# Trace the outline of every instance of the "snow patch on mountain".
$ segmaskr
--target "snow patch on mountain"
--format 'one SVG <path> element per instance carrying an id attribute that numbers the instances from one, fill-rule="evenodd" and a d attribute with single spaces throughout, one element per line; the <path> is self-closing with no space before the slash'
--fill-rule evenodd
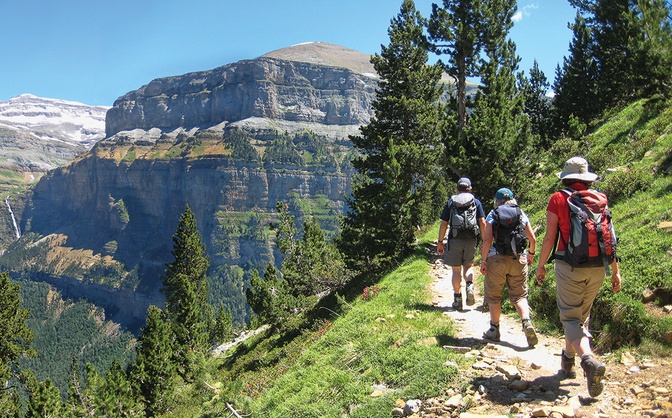
<path id="1" fill-rule="evenodd" d="M 30 94 L 23 94 L 11 98 L 7 101 L 0 101 L 0 126 L 29 133 L 40 140 L 62 142 L 76 146 L 82 146 L 89 148 L 96 142 L 105 137 L 105 117 L 109 107 L 101 106 L 92 106 L 76 102 L 38 97 Z"/>

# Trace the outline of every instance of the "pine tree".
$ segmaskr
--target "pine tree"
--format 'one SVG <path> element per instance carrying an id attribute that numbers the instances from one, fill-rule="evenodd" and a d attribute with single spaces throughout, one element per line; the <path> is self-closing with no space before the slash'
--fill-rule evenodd
<path id="1" fill-rule="evenodd" d="M 428 66 L 427 40 L 423 33 L 424 20 L 416 10 L 413 1 L 407 0 L 402 3 L 400 12 L 392 21 L 388 31 L 390 43 L 371 59 L 380 78 L 376 98 L 372 105 L 374 113 L 369 124 L 360 128 L 360 135 L 350 137 L 359 156 L 352 161 L 358 175 L 354 177 L 352 195 L 348 198 L 349 212 L 343 217 L 340 248 L 354 268 L 360 272 L 384 269 L 393 260 L 410 252 L 413 246 L 417 228 L 433 221 L 441 203 L 435 194 L 443 189 L 443 173 L 439 170 L 442 153 L 438 102 L 444 88 L 440 85 L 441 69 L 438 65 Z"/>
<path id="2" fill-rule="evenodd" d="M 558 67 L 553 87 L 555 94 L 552 104 L 552 112 L 554 131 L 556 135 L 566 135 L 569 130 L 569 123 L 570 117 L 574 116 L 586 125 L 601 112 L 598 97 L 598 65 L 593 52 L 594 45 L 592 41 L 590 31 L 583 17 L 578 12 L 574 23 L 571 27 L 573 31 L 573 37 L 569 50 L 569 57 L 564 58 L 562 67 Z"/>
<path id="3" fill-rule="evenodd" d="M 59 389 L 55 386 L 49 377 L 43 382 L 34 382 L 30 391 L 25 418 L 62 418 L 65 412 Z"/>
<path id="4" fill-rule="evenodd" d="M 482 33 L 481 6 L 482 0 L 443 0 L 443 8 L 432 3 L 432 11 L 428 24 L 429 39 L 432 43 L 431 47 L 432 51 L 439 55 L 447 55 L 447 60 L 439 60 L 446 72 L 456 81 L 457 111 L 457 147 L 449 147 L 449 152 L 453 154 L 466 146 L 467 142 L 466 130 L 468 115 L 467 78 L 479 76 L 479 56 L 482 46 Z"/>
<path id="5" fill-rule="evenodd" d="M 530 159 L 532 140 L 529 119 L 524 110 L 524 96 L 519 89 L 518 59 L 515 49 L 515 44 L 507 36 L 513 24 L 512 17 L 516 10 L 516 0 L 491 0 L 482 7 L 483 37 L 483 54 L 485 58 L 481 65 L 481 84 L 475 100 L 475 106 L 467 128 L 468 140 L 467 156 L 462 162 L 462 172 L 469 173 L 474 187 L 481 195 L 492 196 L 498 188 L 504 186 L 518 188 L 522 181 L 527 177 L 528 171 L 533 165 Z M 489 170 L 480 170 L 485 166 Z"/>
<path id="6" fill-rule="evenodd" d="M 233 317 L 230 309 L 225 308 L 223 304 L 220 304 L 215 317 L 211 335 L 211 340 L 213 344 L 217 345 L 233 339 L 234 334 Z"/>
<path id="7" fill-rule="evenodd" d="M 29 311 L 21 307 L 20 288 L 19 284 L 11 281 L 8 272 L 1 272 L 0 277 L 0 337 L 0 381 L 0 385 L 7 388 L 0 391 L 0 407 L 10 415 L 17 406 L 15 389 L 7 386 L 7 382 L 12 378 L 18 378 L 20 369 L 17 361 L 24 356 L 35 356 L 35 351 L 30 347 L 34 337 L 32 330 L 26 325 L 29 317 Z"/>
<path id="8" fill-rule="evenodd" d="M 144 416 L 144 409 L 141 403 L 137 400 L 130 382 L 126 373 L 122 368 L 116 358 L 113 363 L 106 373 L 103 384 L 98 387 L 97 392 L 97 400 L 99 415 L 110 417 L 123 417 L 128 418 L 137 417 L 139 418 Z"/>
<path id="9" fill-rule="evenodd" d="M 129 372 L 134 391 L 142 400 L 145 406 L 145 412 L 148 417 L 152 417 L 167 411 L 170 406 L 177 373 L 173 352 L 174 341 L 171 326 L 167 321 L 164 312 L 159 308 L 153 305 L 149 307 L 146 322 L 146 326 L 142 329 L 136 350 L 137 357 Z"/>
<path id="10" fill-rule="evenodd" d="M 281 314 L 280 310 L 283 290 L 283 287 L 278 276 L 277 271 L 273 264 L 269 262 L 263 277 L 259 276 L 258 270 L 253 270 L 251 279 L 250 286 L 246 291 L 247 302 L 252 310 L 258 317 L 262 323 L 272 324 L 276 323 Z"/>
<path id="11" fill-rule="evenodd" d="M 93 402 L 86 391 L 86 387 L 81 377 L 79 363 L 76 358 L 73 357 L 71 364 L 71 369 L 69 378 L 69 382 L 67 394 L 67 398 L 65 406 L 68 416 L 77 418 L 81 417 L 92 416 L 95 412 L 95 408 Z"/>
<path id="12" fill-rule="evenodd" d="M 639 0 L 637 4 L 639 13 L 635 14 L 638 20 L 632 24 L 637 25 L 640 29 L 637 36 L 629 38 L 629 50 L 633 51 L 634 58 L 633 67 L 633 81 L 639 97 L 650 97 L 658 95 L 668 97 L 672 88 L 672 29 L 669 3 L 664 0 Z"/>
<path id="13" fill-rule="evenodd" d="M 550 146 L 551 128 L 551 102 L 547 95 L 550 85 L 544 73 L 540 69 L 536 60 L 534 60 L 528 79 L 524 80 L 523 89 L 525 108 L 525 113 L 528 117 L 530 121 L 530 127 L 532 134 L 536 135 L 539 139 L 540 144 L 544 147 Z"/>
<path id="14" fill-rule="evenodd" d="M 278 238 L 279 247 L 283 253 L 282 272 L 282 277 L 290 294 L 295 297 L 304 296 L 313 296 L 323 292 L 336 289 L 348 281 L 349 275 L 341 254 L 332 243 L 327 240 L 325 234 L 314 217 L 304 222 L 302 236 L 300 240 L 295 237 L 289 238 L 288 234 L 280 234 Z M 279 205 L 280 214 L 283 224 L 294 223 L 293 218 L 283 205 Z M 293 243 L 284 243 L 288 239 L 292 239 Z"/>
<path id="15" fill-rule="evenodd" d="M 174 246 L 173 251 L 174 261 L 166 265 L 166 270 L 163 280 L 163 291 L 166 296 L 166 314 L 175 334 L 176 343 L 175 352 L 183 379 L 192 380 L 202 361 L 202 356 L 208 351 L 209 335 L 208 327 L 211 323 L 212 309 L 207 299 L 208 293 L 208 280 L 206 274 L 210 262 L 205 254 L 205 246 L 197 229 L 196 220 L 192 210 L 187 206 L 179 221 L 177 230 L 173 237 Z"/>

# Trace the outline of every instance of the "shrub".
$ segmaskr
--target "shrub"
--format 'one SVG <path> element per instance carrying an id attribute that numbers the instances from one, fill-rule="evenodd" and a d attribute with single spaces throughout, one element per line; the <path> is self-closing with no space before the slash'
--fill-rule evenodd
<path id="1" fill-rule="evenodd" d="M 653 180 L 653 176 L 648 172 L 634 169 L 636 170 L 629 170 L 617 171 L 605 178 L 599 185 L 601 189 L 608 197 L 612 202 L 628 198 L 639 191 L 646 191 Z"/>

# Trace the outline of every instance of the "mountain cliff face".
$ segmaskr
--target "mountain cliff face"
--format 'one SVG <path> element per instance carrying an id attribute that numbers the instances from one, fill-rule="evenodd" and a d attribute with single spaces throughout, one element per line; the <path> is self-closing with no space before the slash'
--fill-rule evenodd
<path id="1" fill-rule="evenodd" d="M 208 71 L 155 80 L 145 86 L 118 99 L 107 114 L 106 136 L 112 136 L 122 131 L 157 128 L 171 130 L 180 127 L 208 126 L 252 118 L 260 118 L 302 123 L 315 123 L 327 125 L 360 125 L 368 122 L 372 95 L 374 88 L 371 77 L 355 73 L 345 68 L 319 66 L 314 64 L 263 57 L 253 60 L 243 61 Z"/>
<path id="2" fill-rule="evenodd" d="M 338 217 L 345 208 L 344 198 L 350 189 L 352 170 L 349 163 L 352 151 L 347 135 L 357 133 L 359 126 L 369 121 L 376 82 L 365 54 L 327 44 L 305 44 L 207 71 L 159 79 L 119 98 L 106 114 L 106 138 L 68 165 L 54 170 L 39 181 L 19 218 L 23 237 L 11 244 L 0 260 L 0 264 L 18 274 L 48 277 L 51 284 L 63 283 L 69 291 L 105 307 L 114 318 L 134 328 L 143 323 L 148 304 L 161 305 L 160 283 L 165 263 L 171 261 L 172 235 L 187 204 L 194 212 L 210 258 L 212 301 L 228 304 L 236 318 L 245 316 L 244 286 L 251 268 L 263 271 L 268 263 L 280 261 L 273 243 L 276 201 L 286 202 L 298 220 L 315 215 L 327 232 L 335 231 Z"/>
<path id="3" fill-rule="evenodd" d="M 20 214 L 23 207 L 23 193 L 38 181 L 45 172 L 69 163 L 79 154 L 85 153 L 96 142 L 104 138 L 105 126 L 105 115 L 109 107 L 94 106 L 54 99 L 42 98 L 27 94 L 14 97 L 7 101 L 0 101 L 0 197 L 2 201 L 0 205 L 4 210 L 0 211 L 0 252 L 4 251 L 6 244 L 20 235 L 14 214 Z"/>

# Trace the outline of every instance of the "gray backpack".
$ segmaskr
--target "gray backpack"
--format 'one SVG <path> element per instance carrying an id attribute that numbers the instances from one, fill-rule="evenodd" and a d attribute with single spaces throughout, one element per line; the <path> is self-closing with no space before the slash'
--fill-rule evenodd
<path id="1" fill-rule="evenodd" d="M 451 196 L 451 201 L 450 220 L 449 224 L 450 228 L 450 237 L 459 238 L 471 238 L 480 236 L 480 231 L 477 220 L 477 210 L 475 198 L 471 193 L 462 193 Z"/>

